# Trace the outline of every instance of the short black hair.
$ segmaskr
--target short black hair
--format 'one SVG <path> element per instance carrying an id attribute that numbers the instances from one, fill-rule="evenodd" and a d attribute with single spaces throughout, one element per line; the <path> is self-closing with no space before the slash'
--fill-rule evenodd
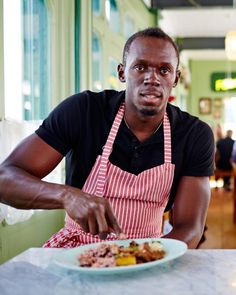
<path id="1" fill-rule="evenodd" d="M 126 63 L 126 59 L 129 52 L 130 48 L 131 45 L 134 40 L 140 37 L 153 37 L 166 40 L 170 42 L 173 46 L 176 52 L 177 58 L 178 60 L 177 69 L 179 65 L 179 52 L 178 48 L 176 44 L 170 36 L 166 34 L 163 30 L 157 27 L 149 27 L 149 28 L 136 32 L 136 33 L 129 37 L 125 44 L 123 51 L 123 64 L 125 67 Z"/>

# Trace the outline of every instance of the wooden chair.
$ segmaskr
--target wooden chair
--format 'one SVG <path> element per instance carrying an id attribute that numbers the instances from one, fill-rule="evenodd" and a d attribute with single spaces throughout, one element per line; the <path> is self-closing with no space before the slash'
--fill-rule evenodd
<path id="1" fill-rule="evenodd" d="M 233 220 L 235 224 L 236 222 L 236 166 L 234 163 L 233 168 L 231 171 L 224 171 L 217 168 L 216 168 L 214 173 L 215 179 L 217 179 L 222 178 L 227 176 L 231 178 L 233 178 L 234 182 L 233 180 L 234 185 L 233 192 L 233 201 L 234 199 L 233 207 L 234 205 L 233 212 Z"/>

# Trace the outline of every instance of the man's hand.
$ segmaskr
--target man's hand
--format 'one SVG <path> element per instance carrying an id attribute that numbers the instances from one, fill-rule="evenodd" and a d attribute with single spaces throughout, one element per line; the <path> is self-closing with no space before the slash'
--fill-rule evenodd
<path id="1" fill-rule="evenodd" d="M 98 234 L 101 239 L 105 239 L 109 233 L 115 233 L 118 237 L 122 235 L 122 231 L 113 212 L 108 200 L 104 198 L 99 197 L 87 194 L 78 189 L 70 187 L 67 187 L 65 195 L 63 198 L 64 208 L 70 217 L 76 222 L 80 225 L 85 232 L 90 233 L 94 235 Z"/>

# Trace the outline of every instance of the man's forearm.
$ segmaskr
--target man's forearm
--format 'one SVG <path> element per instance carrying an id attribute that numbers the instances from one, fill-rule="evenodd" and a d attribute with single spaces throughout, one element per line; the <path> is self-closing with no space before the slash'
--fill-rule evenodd
<path id="1" fill-rule="evenodd" d="M 5 167 L 0 167 L 0 202 L 7 204 L 16 208 L 23 209 L 63 209 L 63 196 L 66 194 L 67 186 L 63 185 L 50 183 L 43 181 L 36 177 L 31 175 L 23 170 L 19 168 L 12 166 Z"/>
<path id="2" fill-rule="evenodd" d="M 186 243 L 189 249 L 196 249 L 201 238 L 202 234 L 200 230 L 199 231 L 195 229 L 185 228 L 176 228 L 178 229 L 173 228 L 169 233 L 162 237 L 165 238 L 170 238 L 180 240 Z"/>

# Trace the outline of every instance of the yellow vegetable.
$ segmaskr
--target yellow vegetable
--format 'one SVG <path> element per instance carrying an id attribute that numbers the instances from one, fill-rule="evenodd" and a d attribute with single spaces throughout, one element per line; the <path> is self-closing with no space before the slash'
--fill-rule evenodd
<path id="1" fill-rule="evenodd" d="M 116 258 L 116 265 L 119 266 L 133 265 L 136 264 L 136 257 L 134 256 L 128 256 L 126 257 L 120 257 Z"/>

